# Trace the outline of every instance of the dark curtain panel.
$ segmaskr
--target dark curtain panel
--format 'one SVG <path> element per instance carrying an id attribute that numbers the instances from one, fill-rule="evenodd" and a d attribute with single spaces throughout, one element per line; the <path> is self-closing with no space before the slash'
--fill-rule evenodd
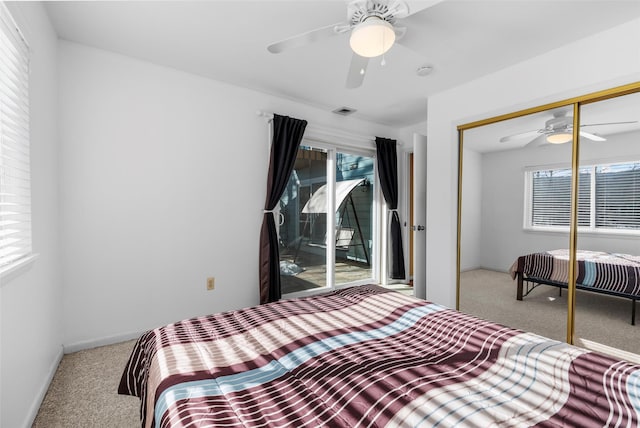
<path id="1" fill-rule="evenodd" d="M 279 264 L 279 251 L 276 226 L 274 216 L 272 211 L 276 206 L 285 189 L 295 164 L 298 149 L 307 125 L 307 121 L 291 118 L 286 116 L 274 115 L 273 124 L 273 134 L 267 182 L 267 190 L 262 227 L 260 235 L 259 271 L 260 281 L 260 304 L 276 301 L 281 298 L 281 290 Z"/>
<path id="2" fill-rule="evenodd" d="M 389 252 L 390 270 L 390 277 L 393 279 L 405 279 L 405 270 L 402 240 L 402 231 L 399 216 L 397 212 L 398 200 L 398 181 L 396 140 L 389 139 L 380 137 L 376 137 L 376 145 L 379 179 L 384 197 L 388 208 L 391 212 Z"/>

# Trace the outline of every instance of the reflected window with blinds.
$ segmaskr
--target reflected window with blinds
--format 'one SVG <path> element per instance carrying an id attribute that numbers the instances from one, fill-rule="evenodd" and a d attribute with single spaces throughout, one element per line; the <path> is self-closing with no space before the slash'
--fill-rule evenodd
<path id="1" fill-rule="evenodd" d="M 4 273 L 32 257 L 30 167 L 29 110 L 29 49 L 25 40 L 5 5 L 0 2 L 0 274 Z"/>
<path id="2" fill-rule="evenodd" d="M 579 170 L 578 201 L 578 226 L 582 232 L 603 232 L 640 234 L 640 161 L 582 166 Z M 571 169 L 567 168 L 526 171 L 525 176 L 527 190 L 525 200 L 525 228 L 536 230 L 568 230 L 571 210 Z"/>
<path id="3" fill-rule="evenodd" d="M 633 162 L 598 166 L 594 167 L 595 171 L 595 193 L 596 197 L 595 210 L 595 227 L 608 229 L 640 231 L 640 162 Z"/>
<path id="4" fill-rule="evenodd" d="M 570 223 L 571 201 L 571 184 L 572 174 L 570 169 L 556 169 L 531 171 L 530 175 L 531 185 L 531 227 L 569 227 Z M 578 222 L 579 226 L 589 226 L 590 204 L 590 171 L 581 168 L 579 180 L 579 193 Z"/>

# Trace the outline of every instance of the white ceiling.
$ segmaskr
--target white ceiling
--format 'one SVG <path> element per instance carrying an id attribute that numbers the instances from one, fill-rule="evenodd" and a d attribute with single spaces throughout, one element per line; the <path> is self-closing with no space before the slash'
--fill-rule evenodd
<path id="1" fill-rule="evenodd" d="M 346 1 L 251 1 L 236 0 L 232 1 L 90 1 L 46 2 L 46 7 L 60 38 L 123 54 L 240 86 L 299 101 L 329 111 L 345 106 L 356 109 L 354 116 L 397 127 L 407 126 L 425 120 L 428 96 L 636 18 L 640 15 L 640 0 L 613 1 L 542 0 L 463 1 L 455 0 L 407 1 L 413 14 L 398 23 L 407 27 L 406 36 L 387 53 L 384 68 L 376 58 L 370 62 L 363 86 L 355 89 L 345 89 L 345 81 L 351 57 L 347 33 L 278 54 L 270 54 L 265 48 L 270 44 L 304 32 L 346 20 Z M 428 76 L 419 78 L 414 71 L 421 65 L 431 65 L 435 70 Z"/>

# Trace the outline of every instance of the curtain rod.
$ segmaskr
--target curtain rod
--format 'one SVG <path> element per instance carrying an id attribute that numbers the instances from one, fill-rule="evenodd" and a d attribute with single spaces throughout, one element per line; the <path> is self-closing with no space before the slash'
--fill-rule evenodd
<path id="1" fill-rule="evenodd" d="M 260 117 L 264 117 L 269 121 L 273 119 L 274 115 L 271 113 L 266 112 L 261 110 L 259 110 L 255 113 Z"/>
<path id="2" fill-rule="evenodd" d="M 355 148 L 366 148 L 368 147 L 352 143 L 356 142 L 368 144 L 375 147 L 375 136 L 367 136 L 354 133 L 348 131 L 340 130 L 324 126 L 309 124 L 307 128 L 311 135 L 303 137 L 313 141 L 315 141 L 332 144 L 336 144 L 336 141 L 331 141 L 331 139 L 340 139 L 339 144 Z M 259 110 L 255 113 L 260 117 L 265 117 L 269 123 L 273 119 L 274 115 L 271 113 Z M 402 146 L 401 142 L 397 142 L 398 147 Z"/>

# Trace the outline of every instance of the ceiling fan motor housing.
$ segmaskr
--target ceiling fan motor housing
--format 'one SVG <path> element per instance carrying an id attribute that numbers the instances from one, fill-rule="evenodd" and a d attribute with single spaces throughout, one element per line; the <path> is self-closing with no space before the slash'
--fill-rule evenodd
<path id="1" fill-rule="evenodd" d="M 372 17 L 375 17 L 388 22 L 392 25 L 395 24 L 397 18 L 404 14 L 408 14 L 408 7 L 403 1 L 395 0 L 388 1 L 382 0 L 355 0 L 348 4 L 347 14 L 350 25 L 354 27 Z"/>
<path id="2" fill-rule="evenodd" d="M 555 131 L 564 129 L 568 129 L 570 126 L 569 120 L 572 119 L 565 116 L 559 117 L 554 117 L 550 119 L 545 122 L 545 130 L 550 131 Z"/>

